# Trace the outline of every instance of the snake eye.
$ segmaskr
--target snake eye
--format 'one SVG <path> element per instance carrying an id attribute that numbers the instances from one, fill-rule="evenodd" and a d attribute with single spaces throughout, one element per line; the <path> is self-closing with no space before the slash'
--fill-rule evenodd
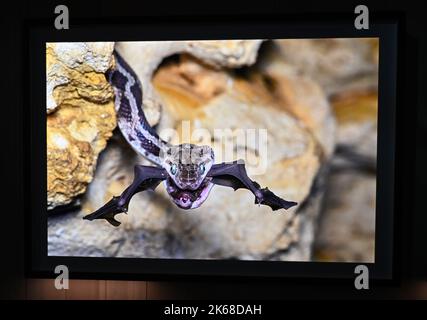
<path id="1" fill-rule="evenodd" d="M 177 171 L 177 166 L 176 164 L 172 164 L 170 168 L 170 171 L 172 175 L 176 175 Z"/>
<path id="2" fill-rule="evenodd" d="M 205 171 L 205 164 L 203 163 L 199 165 L 199 170 L 202 175 Z"/>

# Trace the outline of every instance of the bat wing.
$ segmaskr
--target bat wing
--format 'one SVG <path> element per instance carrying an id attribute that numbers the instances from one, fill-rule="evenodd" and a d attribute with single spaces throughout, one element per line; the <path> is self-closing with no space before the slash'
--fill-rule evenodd
<path id="1" fill-rule="evenodd" d="M 136 193 L 148 190 L 154 190 L 159 185 L 161 181 L 165 180 L 167 176 L 165 169 L 154 167 L 137 165 L 134 169 L 134 180 L 130 186 L 126 188 L 124 192 L 119 196 L 114 197 L 103 206 L 94 212 L 84 217 L 83 219 L 91 220 L 98 219 L 106 219 L 111 224 L 116 227 L 120 225 L 119 221 L 115 220 L 115 215 L 123 212 L 127 212 L 129 203 L 131 199 Z"/>
<path id="2" fill-rule="evenodd" d="M 270 206 L 273 211 L 280 209 L 288 209 L 296 205 L 296 202 L 285 200 L 277 196 L 267 188 L 261 188 L 257 182 L 251 180 L 247 175 L 244 162 L 242 161 L 237 161 L 230 163 L 225 163 L 213 165 L 207 176 L 212 177 L 212 183 L 219 185 L 233 188 L 235 190 L 242 188 L 250 190 L 255 196 L 255 203 Z"/>

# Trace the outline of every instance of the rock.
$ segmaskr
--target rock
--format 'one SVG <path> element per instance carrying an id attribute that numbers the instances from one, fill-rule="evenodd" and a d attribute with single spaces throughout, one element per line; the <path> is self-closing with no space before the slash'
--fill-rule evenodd
<path id="1" fill-rule="evenodd" d="M 305 99 L 301 110 L 315 110 L 311 103 L 318 103 L 323 109 L 320 122 L 305 123 L 306 118 L 293 115 L 290 111 L 299 109 L 294 104 L 303 98 L 291 100 L 285 106 L 283 97 L 278 97 L 266 83 L 262 81 L 263 75 L 254 69 L 247 77 L 182 54 L 178 61 L 166 63 L 156 72 L 152 82 L 159 99 L 163 102 L 163 110 L 157 128 L 162 137 L 174 143 L 186 142 L 207 143 L 215 149 L 218 162 L 234 159 L 245 155 L 249 175 L 263 186 L 267 186 L 281 197 L 299 202 L 299 206 L 286 211 L 274 212 L 268 207 L 254 205 L 254 196 L 246 190 L 236 190 L 216 186 L 203 206 L 194 210 L 186 211 L 178 208 L 169 199 L 162 184 L 153 192 L 145 192 L 135 195 L 130 204 L 128 215 L 122 214 L 116 217 L 124 223 L 118 228 L 113 228 L 105 221 L 84 221 L 82 217 L 101 206 L 113 196 L 121 193 L 133 179 L 133 166 L 144 162 L 141 157 L 137 156 L 119 134 L 110 139 L 109 145 L 100 157 L 95 176 L 82 201 L 82 210 L 65 215 L 49 217 L 48 243 L 50 255 L 89 255 L 125 257 L 189 258 L 204 259 L 244 259 L 297 260 L 306 261 L 310 259 L 316 221 L 322 196 L 321 183 L 316 186 L 313 182 L 325 178 L 325 171 L 320 169 L 327 163 L 323 148 L 333 149 L 333 130 L 321 130 L 321 123 L 331 123 L 329 105 L 318 87 L 308 84 L 303 94 L 313 94 L 317 99 Z M 242 141 L 238 129 L 247 130 L 255 129 L 259 139 Z M 322 144 L 310 129 L 317 127 L 324 135 Z M 224 151 L 229 141 L 234 141 L 234 147 L 228 155 Z M 289 96 L 299 96 L 303 93 L 294 93 L 295 87 L 290 87 Z M 261 141 L 263 129 L 267 130 L 267 141 Z M 80 240 L 73 241 L 77 234 Z"/>
<path id="2" fill-rule="evenodd" d="M 318 231 L 319 217 L 321 215 L 323 205 L 325 189 L 325 184 L 327 183 L 329 170 L 329 163 L 325 162 L 322 166 L 313 182 L 309 195 L 300 206 L 294 223 L 285 228 L 283 232 L 287 234 L 297 234 L 298 238 L 285 249 L 276 251 L 266 258 L 268 260 L 306 261 L 313 259 L 313 247 L 317 243 L 316 235 Z"/>
<path id="3" fill-rule="evenodd" d="M 69 96 L 62 97 L 61 92 L 61 86 L 72 83 L 74 91 L 78 89 L 78 94 L 93 100 L 101 102 L 105 101 L 105 90 L 106 85 L 100 74 L 104 73 L 112 66 L 113 62 L 112 52 L 114 47 L 114 42 L 73 42 L 71 43 L 47 43 L 46 49 L 47 93 L 46 91 L 47 103 L 47 112 L 49 113 L 55 110 L 57 106 L 61 104 L 64 99 L 69 99 Z M 54 94 L 55 88 L 59 89 Z"/>
<path id="4" fill-rule="evenodd" d="M 306 126 L 316 138 L 321 146 L 324 155 L 327 159 L 332 155 L 335 145 L 335 137 L 336 125 L 333 111 L 323 89 L 307 75 L 301 74 L 297 67 L 286 62 L 274 42 L 264 49 L 262 60 L 258 66 L 263 75 L 263 80 L 267 85 L 271 91 L 270 95 L 274 96 L 279 105 L 294 116 L 301 120 L 304 126 Z"/>
<path id="5" fill-rule="evenodd" d="M 377 122 L 378 114 L 378 95 L 376 91 L 348 91 L 342 94 L 333 96 L 332 103 L 337 122 L 337 142 L 342 152 L 347 154 L 349 158 L 358 158 L 362 157 L 366 159 L 365 161 L 376 162 L 377 148 L 377 136 L 378 126 Z"/>
<path id="6" fill-rule="evenodd" d="M 200 59 L 205 62 L 215 66 L 234 68 L 251 65 L 255 63 L 259 47 L 263 40 L 209 40 L 207 41 L 192 41 L 184 42 L 185 48 L 185 52 L 190 54 Z"/>
<path id="7" fill-rule="evenodd" d="M 377 90 L 378 72 L 378 41 L 374 39 L 323 39 L 321 40 L 306 40 L 299 42 L 292 40 L 284 40 L 279 42 L 281 50 L 279 55 L 283 64 L 292 64 L 296 74 L 310 77 L 317 80 L 328 93 L 330 102 L 336 121 L 336 149 L 331 162 L 331 174 L 327 182 L 328 186 L 320 219 L 320 224 L 315 228 L 314 251 L 313 259 L 322 261 L 357 262 L 374 262 L 375 232 L 376 165 L 378 98 Z"/>
<path id="8" fill-rule="evenodd" d="M 355 262 L 374 262 L 375 252 L 375 210 L 376 180 L 377 120 L 377 92 L 362 91 L 356 92 L 348 91 L 333 97 L 332 103 L 337 120 L 337 149 L 332 161 L 332 171 L 328 183 L 328 189 L 325 199 L 325 204 L 320 221 L 319 231 L 316 237 L 314 252 L 314 259 L 324 261 Z"/>
<path id="9" fill-rule="evenodd" d="M 262 67 L 271 76 L 282 95 L 289 100 L 295 99 L 287 92 L 291 91 L 300 92 L 299 99 L 303 101 L 314 96 L 303 92 L 305 87 L 304 82 L 307 78 L 313 79 L 322 86 L 327 93 L 336 121 L 336 141 L 340 152 L 345 151 L 348 157 L 370 162 L 370 167 L 375 167 L 377 143 L 377 129 L 378 97 L 377 93 L 378 71 L 378 39 L 356 39 L 296 39 L 276 40 L 269 48 L 269 58 L 263 60 Z M 332 126 L 325 124 L 323 119 L 329 119 L 329 116 L 324 117 L 319 113 L 329 108 L 322 108 L 317 105 L 311 110 L 306 110 L 301 115 L 301 103 L 291 103 L 299 109 L 294 111 L 299 117 L 305 117 L 304 123 L 317 123 L 311 126 L 316 137 L 323 142 L 325 134 L 318 130 L 331 130 Z M 327 155 L 331 155 L 332 148 L 324 147 Z M 325 146 L 333 145 L 330 143 L 321 143 Z M 306 105 L 315 105 L 313 102 Z M 294 85 L 295 89 L 289 90 Z M 284 75 L 287 82 L 283 80 Z M 305 79 L 299 81 L 294 79 Z"/>
<path id="10" fill-rule="evenodd" d="M 276 40 L 275 42 L 280 49 L 281 57 L 285 62 L 294 66 L 301 72 L 322 85 L 328 95 L 330 95 L 348 90 L 365 90 L 377 88 L 378 76 L 378 54 L 379 42 L 377 38 L 338 38 L 336 39 L 292 39 Z"/>
<path id="11" fill-rule="evenodd" d="M 116 125 L 116 118 L 114 109 L 113 92 L 104 75 L 105 70 L 113 66 L 113 43 L 48 43 L 46 47 L 47 76 L 47 185 L 48 210 L 59 206 L 69 204 L 75 197 L 84 193 L 88 184 L 92 179 L 98 155 L 105 147 L 107 141 Z"/>
<path id="12" fill-rule="evenodd" d="M 153 126 L 159 122 L 162 102 L 157 93 L 153 89 L 151 80 L 154 72 L 165 58 L 180 53 L 188 53 L 198 58 L 204 62 L 218 68 L 223 67 L 231 67 L 231 68 L 250 65 L 255 62 L 258 49 L 262 41 L 260 40 L 228 40 L 224 41 L 173 41 L 117 42 L 116 49 L 132 67 L 137 75 L 141 83 L 143 92 L 143 108 L 148 122 Z"/>
<path id="13" fill-rule="evenodd" d="M 341 171 L 333 170 L 328 183 L 328 189 L 325 199 L 325 207 L 320 221 L 319 232 L 316 238 L 314 259 L 320 261 L 357 262 L 361 262 L 365 263 L 374 262 L 375 256 L 375 219 L 376 197 L 376 176 L 371 174 L 353 170 Z M 345 192 L 341 191 L 345 188 Z"/>

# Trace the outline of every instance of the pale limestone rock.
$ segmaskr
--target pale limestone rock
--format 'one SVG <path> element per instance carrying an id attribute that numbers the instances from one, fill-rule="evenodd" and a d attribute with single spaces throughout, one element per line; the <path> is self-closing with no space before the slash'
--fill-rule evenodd
<path id="1" fill-rule="evenodd" d="M 116 43 L 116 49 L 132 67 L 137 75 L 141 83 L 143 92 L 143 108 L 148 122 L 153 126 L 159 122 L 162 102 L 152 86 L 151 77 L 162 61 L 166 58 L 179 53 L 188 53 L 215 67 L 226 67 L 233 68 L 253 64 L 256 59 L 258 49 L 262 41 L 260 40 L 229 40 L 225 41 L 172 41 L 120 42 Z"/>
<path id="2" fill-rule="evenodd" d="M 235 74 L 231 68 L 253 64 L 261 41 L 158 42 L 141 44 L 120 43 L 116 47 L 140 76 L 144 90 L 144 109 L 150 122 L 163 137 L 174 143 L 186 141 L 204 143 L 203 136 L 186 137 L 184 129 L 206 129 L 209 134 L 216 128 L 266 128 L 268 132 L 268 171 L 264 174 L 257 172 L 255 164 L 263 157 L 256 143 L 248 145 L 249 173 L 254 179 L 286 199 L 298 201 L 299 206 L 288 211 L 274 212 L 267 207 L 254 205 L 254 196 L 247 191 L 215 186 L 202 208 L 189 211 L 179 209 L 171 202 L 161 184 L 155 192 L 146 192 L 135 195 L 130 204 L 129 213 L 116 216 L 123 224 L 116 229 L 105 221 L 86 222 L 82 217 L 103 205 L 114 195 L 120 194 L 133 179 L 133 165 L 149 163 L 134 152 L 119 134 L 113 137 L 100 157 L 95 175 L 83 197 L 81 210 L 49 217 L 48 238 L 49 255 L 127 257 L 290 260 L 305 261 L 313 259 L 312 246 L 316 244 L 315 259 L 327 261 L 373 261 L 375 232 L 375 176 L 361 171 L 346 171 L 339 175 L 333 173 L 322 224 L 318 224 L 329 163 L 336 141 L 363 155 L 373 156 L 376 149 L 376 94 L 378 41 L 370 39 L 333 40 L 327 41 L 284 40 L 273 50 L 263 50 L 256 64 L 244 75 Z M 52 131 L 49 143 L 55 146 L 55 162 L 64 164 L 58 167 L 59 182 L 67 181 L 68 166 L 89 182 L 91 166 L 90 147 L 71 141 L 63 132 Z M 80 130 L 74 125 L 69 136 L 89 142 L 96 136 L 93 130 Z M 91 99 L 91 93 L 104 91 L 91 86 L 78 89 L 86 99 Z M 71 177 L 70 184 L 76 191 L 86 184 Z M 56 102 L 74 90 L 54 91 Z M 165 58 L 180 52 L 178 59 L 158 67 Z M 221 145 L 217 139 L 212 142 L 218 155 Z M 176 128 L 179 135 L 169 135 L 167 128 Z M 235 139 L 238 135 L 233 131 L 227 139 Z M 69 185 L 62 188 L 66 200 Z M 77 66 L 73 59 L 66 58 L 67 63 Z M 81 105 L 68 98 L 70 105 Z M 325 89 L 329 95 L 330 103 L 324 93 Z M 333 158 L 334 167 L 339 159 Z"/>
<path id="3" fill-rule="evenodd" d="M 308 76 L 301 73 L 295 66 L 288 63 L 284 60 L 281 53 L 273 43 L 265 52 L 264 59 L 259 64 L 259 68 L 263 74 L 273 94 L 280 102 L 280 107 L 285 109 L 300 120 L 312 133 L 318 141 L 326 158 L 330 157 L 334 151 L 335 141 L 336 125 L 335 120 L 331 106 L 322 88 Z"/>
<path id="4" fill-rule="evenodd" d="M 375 38 L 336 38 L 332 39 L 287 39 L 274 41 L 279 47 L 283 60 L 297 68 L 302 73 L 313 79 L 321 85 L 329 95 L 349 89 L 353 90 L 368 89 L 376 88 L 378 80 L 378 53 L 379 41 Z"/>
<path id="5" fill-rule="evenodd" d="M 186 52 L 214 66 L 219 66 L 231 68 L 235 68 L 254 64 L 256 60 L 258 49 L 263 40 L 214 40 L 212 41 L 191 41 L 185 42 L 185 52 Z"/>
<path id="6" fill-rule="evenodd" d="M 113 65 L 113 58 L 112 53 L 114 46 L 113 42 L 74 42 L 70 43 L 47 43 L 46 47 L 47 61 L 46 69 L 47 75 L 47 90 L 46 94 L 47 100 L 47 112 L 50 113 L 61 103 L 53 96 L 53 92 L 56 87 L 75 81 L 80 81 L 76 76 L 76 71 L 80 73 L 104 73 Z M 91 89 L 98 89 L 99 83 L 94 82 L 89 85 Z M 93 95 L 94 100 L 98 98 L 98 93 Z"/>
<path id="7" fill-rule="evenodd" d="M 346 148 L 350 153 L 364 157 L 372 162 L 376 162 L 377 151 L 378 111 L 378 93 L 375 91 L 348 91 L 340 95 L 336 95 L 332 100 L 332 104 L 337 121 L 337 144 L 342 147 Z"/>
<path id="8" fill-rule="evenodd" d="M 299 207 L 274 212 L 268 207 L 255 205 L 253 196 L 248 190 L 236 190 L 218 186 L 214 187 L 207 201 L 198 209 L 187 211 L 178 208 L 171 202 L 162 184 L 154 192 L 145 192 L 135 195 L 131 202 L 128 215 L 122 214 L 116 217 L 124 224 L 118 228 L 113 228 L 105 221 L 83 221 L 82 217 L 101 206 L 113 196 L 121 193 L 133 179 L 133 165 L 144 163 L 118 134 L 117 139 L 111 139 L 108 148 L 101 155 L 95 177 L 83 199 L 83 209 L 79 212 L 50 218 L 48 235 L 49 254 L 131 257 L 189 258 L 222 258 L 290 260 L 310 260 L 315 223 L 319 210 L 318 204 L 323 194 L 317 192 L 312 206 Z M 223 161 L 220 150 L 226 140 L 239 137 L 235 130 L 222 141 L 214 133 L 214 129 L 268 129 L 266 171 L 258 170 L 256 164 L 263 163 L 263 145 L 249 142 L 247 157 L 248 171 L 252 178 L 286 199 L 305 203 L 312 198 L 313 181 L 319 176 L 325 176 L 319 170 L 324 161 L 321 145 L 301 118 L 291 116 L 288 109 L 282 105 L 283 100 L 272 95 L 268 87 L 257 81 L 258 77 L 243 79 L 229 72 L 205 65 L 185 55 L 179 63 L 173 63 L 163 66 L 156 74 L 153 80 L 155 88 L 164 104 L 161 120 L 157 127 L 161 135 L 170 127 L 177 129 L 177 135 L 169 137 L 172 143 L 186 142 L 211 143 L 218 155 L 217 162 Z M 187 136 L 184 131 L 187 124 L 193 134 L 195 129 L 203 129 L 215 139 L 199 140 L 200 136 Z M 305 92 L 322 96 L 314 90 Z M 72 241 L 76 235 L 80 236 L 78 242 Z M 237 140 L 236 149 L 243 147 Z M 230 157 L 238 156 L 237 152 Z"/>
<path id="9" fill-rule="evenodd" d="M 247 163 L 249 175 L 263 186 L 267 186 L 281 197 L 301 202 L 308 195 L 312 181 L 318 170 L 319 162 L 315 141 L 311 137 L 296 121 L 285 113 L 261 104 L 252 104 L 238 96 L 243 94 L 232 87 L 227 92 L 219 96 L 203 107 L 202 116 L 190 122 L 193 127 L 206 129 L 215 137 L 214 130 L 234 128 L 245 129 L 267 129 L 268 133 L 266 170 L 260 173 L 251 163 L 258 163 L 264 155 L 257 147 L 249 146 L 249 154 L 256 158 Z M 202 207 L 187 215 L 179 215 L 180 209 L 171 208 L 182 221 L 176 228 L 177 232 L 181 229 L 180 225 L 185 225 L 190 230 L 182 238 L 194 241 L 194 248 L 191 254 L 197 256 L 209 254 L 211 258 L 224 256 L 239 257 L 245 255 L 257 257 L 286 248 L 299 237 L 294 232 L 289 236 L 281 234 L 294 217 L 295 209 L 276 213 L 266 206 L 255 207 L 253 195 L 244 190 L 233 191 L 226 188 L 216 187 Z M 232 159 L 221 159 L 220 149 L 225 145 L 215 141 L 213 146 L 219 162 Z M 200 241 L 206 242 L 205 247 L 200 247 Z M 180 123 L 176 125 L 179 130 Z"/>
<path id="10" fill-rule="evenodd" d="M 52 209 L 58 206 L 68 204 L 77 196 L 85 192 L 87 184 L 91 181 L 99 152 L 105 148 L 107 141 L 116 125 L 116 118 L 114 109 L 113 92 L 105 77 L 104 72 L 109 68 L 113 66 L 114 60 L 112 55 L 113 43 L 48 43 L 46 47 L 47 77 L 47 179 L 48 186 L 47 193 L 48 208 Z"/>
<path id="11" fill-rule="evenodd" d="M 328 190 L 325 197 L 325 204 L 326 204 L 319 228 L 315 249 L 315 259 L 323 261 L 357 262 L 370 263 L 374 262 L 375 256 L 375 228 L 376 188 L 376 176 L 370 174 L 350 170 L 346 171 L 333 171 L 329 179 L 328 186 Z M 341 191 L 345 188 L 345 192 Z"/>

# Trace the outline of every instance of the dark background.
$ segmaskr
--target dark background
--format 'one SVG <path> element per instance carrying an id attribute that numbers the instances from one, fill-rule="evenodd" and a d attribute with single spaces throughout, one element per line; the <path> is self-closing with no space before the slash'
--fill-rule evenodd
<path id="1" fill-rule="evenodd" d="M 421 2 L 363 1 L 370 11 L 370 19 L 374 22 L 376 14 L 391 13 L 401 15 L 405 20 L 403 44 L 400 48 L 401 67 L 399 71 L 400 82 L 398 87 L 397 168 L 398 200 L 396 228 L 396 280 L 391 283 L 374 283 L 370 291 L 360 292 L 354 289 L 352 281 L 321 281 L 307 280 L 303 282 L 289 281 L 284 282 L 255 280 L 251 281 L 224 280 L 216 281 L 199 281 L 150 282 L 135 284 L 121 284 L 126 291 L 132 286 L 145 293 L 145 298 L 282 298 L 353 297 L 357 298 L 382 297 L 427 297 L 427 214 L 423 206 L 423 191 L 427 189 L 425 178 L 427 158 L 427 103 L 426 96 L 427 18 Z M 200 2 L 192 4 L 182 2 L 140 1 L 119 1 L 15 1 L 2 5 L 2 18 L 5 35 L 3 39 L 3 72 L 1 129 L 4 161 L 2 168 L 2 227 L 0 231 L 1 298 L 26 298 L 34 287 L 46 285 L 37 280 L 30 280 L 25 278 L 25 202 L 28 195 L 24 194 L 29 182 L 24 173 L 24 140 L 25 136 L 24 119 L 29 114 L 27 105 L 23 104 L 26 87 L 25 61 L 30 58 L 26 49 L 24 29 L 28 20 L 51 19 L 53 27 L 55 5 L 66 4 L 70 11 L 70 29 L 74 21 L 90 23 L 116 18 L 125 19 L 129 17 L 142 20 L 146 17 L 190 17 L 226 16 L 267 18 L 272 15 L 291 14 L 304 18 L 323 13 L 342 13 L 353 24 L 355 6 L 362 2 L 303 1 L 251 2 Z M 87 287 L 106 292 L 108 286 L 118 284 L 106 282 L 76 282 L 76 286 L 87 292 Z"/>

